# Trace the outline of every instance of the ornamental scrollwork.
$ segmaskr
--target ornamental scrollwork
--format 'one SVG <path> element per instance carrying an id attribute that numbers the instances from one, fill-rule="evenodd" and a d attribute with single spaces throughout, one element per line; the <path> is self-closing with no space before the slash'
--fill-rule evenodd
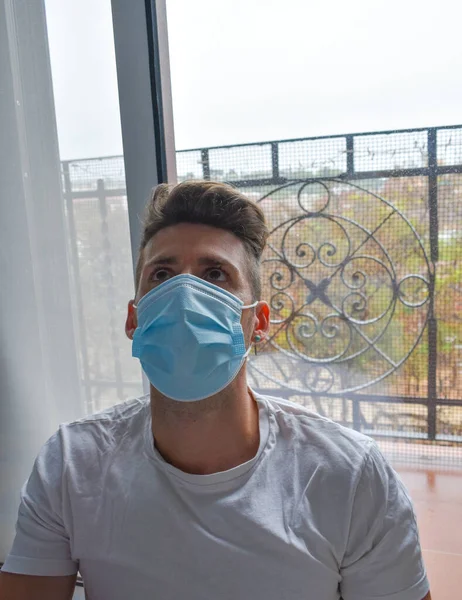
<path id="1" fill-rule="evenodd" d="M 312 180 L 285 184 L 265 195 L 260 202 L 272 227 L 262 264 L 264 299 L 268 301 L 272 311 L 270 334 L 256 356 L 250 360 L 250 375 L 258 382 L 266 381 L 269 386 L 281 386 L 305 393 L 337 393 L 362 390 L 385 379 L 407 360 L 421 339 L 428 319 L 432 266 L 427 254 L 424 238 L 420 236 L 412 219 L 377 192 L 343 180 Z"/>

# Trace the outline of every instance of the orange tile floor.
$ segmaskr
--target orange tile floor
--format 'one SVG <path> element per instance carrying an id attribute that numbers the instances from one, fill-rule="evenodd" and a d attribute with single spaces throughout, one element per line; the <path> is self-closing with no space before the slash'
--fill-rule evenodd
<path id="1" fill-rule="evenodd" d="M 457 600 L 462 598 L 462 472 L 425 469 L 413 469 L 400 466 L 395 467 L 406 486 L 412 498 L 415 507 L 424 557 L 431 588 L 433 600 Z"/>

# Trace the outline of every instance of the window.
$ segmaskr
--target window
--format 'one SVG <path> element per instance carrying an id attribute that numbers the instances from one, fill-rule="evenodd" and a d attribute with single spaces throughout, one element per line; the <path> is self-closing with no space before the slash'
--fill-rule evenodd
<path id="1" fill-rule="evenodd" d="M 63 188 L 74 315 L 84 410 L 90 414 L 142 393 L 141 375 L 138 361 L 131 358 L 131 347 L 123 332 L 127 302 L 133 295 L 133 271 L 119 106 L 111 4 L 109 0 L 96 3 L 86 0 L 77 2 L 46 0 L 46 10 Z"/>
<path id="2" fill-rule="evenodd" d="M 459 578 L 441 578 L 448 551 L 460 565 L 462 548 L 453 535 L 444 540 L 435 531 L 450 531 L 446 501 L 454 510 L 450 521 L 460 519 L 453 497 L 460 497 L 462 453 L 462 331 L 460 318 L 462 295 L 461 213 L 458 198 L 462 175 L 460 109 L 462 89 L 455 74 L 462 68 L 455 21 L 446 20 L 460 11 L 453 2 L 439 3 L 437 11 L 427 2 L 327 2 L 235 0 L 167 0 L 178 179 L 204 178 L 231 182 L 261 204 L 272 230 L 263 263 L 264 297 L 272 306 L 273 322 L 269 340 L 250 361 L 249 372 L 253 389 L 288 398 L 341 423 L 375 437 L 402 476 L 415 501 L 434 596 L 451 598 L 460 585 Z"/>

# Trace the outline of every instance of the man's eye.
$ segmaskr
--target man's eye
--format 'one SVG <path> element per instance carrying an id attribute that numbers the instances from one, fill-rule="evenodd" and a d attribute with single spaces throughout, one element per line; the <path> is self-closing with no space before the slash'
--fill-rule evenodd
<path id="1" fill-rule="evenodd" d="M 207 279 L 208 279 L 214 282 L 223 282 L 227 279 L 226 275 L 224 271 L 218 268 L 213 268 L 208 271 L 207 275 Z"/>
<path id="2" fill-rule="evenodd" d="M 170 272 L 165 269 L 158 269 L 152 273 L 150 277 L 151 281 L 160 282 L 162 282 L 166 280 L 170 277 Z"/>

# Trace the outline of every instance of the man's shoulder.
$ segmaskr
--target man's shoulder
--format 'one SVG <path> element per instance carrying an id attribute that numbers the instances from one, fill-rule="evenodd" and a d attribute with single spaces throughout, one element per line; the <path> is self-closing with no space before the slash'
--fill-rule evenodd
<path id="1" fill-rule="evenodd" d="M 299 404 L 278 398 L 259 396 L 267 405 L 274 437 L 272 450 L 278 454 L 274 464 L 279 465 L 279 477 L 284 479 L 284 487 L 291 490 L 290 495 L 296 499 L 297 510 L 293 514 L 293 528 L 303 536 L 314 527 L 330 540 L 336 540 L 336 549 L 345 548 L 351 516 L 356 502 L 365 502 L 367 506 L 382 507 L 387 493 L 388 480 L 391 476 L 386 462 L 373 439 L 314 412 Z M 337 559 L 341 560 L 340 550 Z"/>
<path id="2" fill-rule="evenodd" d="M 113 447 L 117 447 L 123 438 L 131 438 L 135 439 L 141 437 L 149 414 L 149 396 L 130 399 L 122 403 L 110 407 L 104 410 L 81 418 L 71 422 L 62 423 L 57 431 L 48 443 L 60 444 L 67 459 L 78 456 L 91 455 L 97 452 L 101 454 L 107 452 Z"/>
<path id="3" fill-rule="evenodd" d="M 95 425 L 107 425 L 111 423 L 125 422 L 130 421 L 141 413 L 145 412 L 149 405 L 149 394 L 144 396 L 128 399 L 121 403 L 109 407 L 101 411 L 83 417 L 75 421 L 63 423 L 60 427 L 69 428 L 77 428 Z"/>
<path id="4" fill-rule="evenodd" d="M 281 398 L 257 394 L 258 397 L 266 402 L 270 414 L 275 423 L 276 431 L 288 438 L 290 442 L 300 454 L 308 454 L 312 457 L 318 457 L 325 463 L 330 463 L 337 468 L 344 467 L 350 469 L 354 467 L 361 468 L 375 442 L 369 437 L 349 427 L 345 426 L 309 409 L 301 404 Z"/>
<path id="5" fill-rule="evenodd" d="M 73 494 L 72 490 L 78 489 L 79 493 L 90 496 L 101 487 L 101 478 L 114 462 L 130 460 L 132 452 L 137 453 L 143 446 L 145 438 L 144 434 L 149 415 L 149 398 L 143 397 L 128 401 L 75 421 L 61 424 L 57 430 L 44 444 L 37 455 L 32 472 L 27 485 L 27 493 L 31 493 L 35 497 L 39 497 L 45 487 L 52 494 L 62 497 L 64 484 L 65 494 Z M 120 463 L 114 467 L 120 469 Z"/>

